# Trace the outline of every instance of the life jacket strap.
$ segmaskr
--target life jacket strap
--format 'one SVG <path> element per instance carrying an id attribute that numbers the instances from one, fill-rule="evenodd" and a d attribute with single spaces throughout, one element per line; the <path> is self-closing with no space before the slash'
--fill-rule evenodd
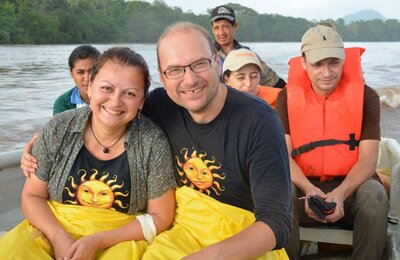
<path id="1" fill-rule="evenodd" d="M 291 156 L 294 157 L 301 154 L 309 151 L 314 149 L 318 147 L 329 146 L 340 144 L 344 144 L 349 145 L 349 150 L 351 151 L 355 150 L 355 148 L 359 146 L 359 144 L 360 140 L 356 140 L 355 137 L 355 133 L 351 133 L 350 135 L 349 133 L 349 140 L 345 140 L 329 139 L 316 141 L 305 144 L 292 151 Z"/>

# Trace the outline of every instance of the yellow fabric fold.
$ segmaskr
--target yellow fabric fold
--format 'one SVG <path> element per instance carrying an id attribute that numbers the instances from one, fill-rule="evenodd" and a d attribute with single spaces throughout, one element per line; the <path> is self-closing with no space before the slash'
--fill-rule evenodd
<path id="1" fill-rule="evenodd" d="M 134 220 L 137 216 L 129 215 L 108 209 L 81 206 L 79 205 L 67 205 L 58 203 L 54 201 L 49 201 L 49 206 L 57 220 L 74 239 L 78 239 L 85 236 L 99 232 L 115 229 L 124 225 Z M 31 225 L 27 220 L 23 220 L 20 224 L 0 238 L 0 259 L 53 259 L 52 248 L 50 243 L 40 231 Z M 107 259 L 140 259 L 147 245 L 147 241 L 126 241 L 104 250 L 98 252 L 96 259 L 106 260 Z"/>
<path id="2" fill-rule="evenodd" d="M 232 206 L 219 202 L 212 198 L 190 188 L 184 186 L 176 190 L 177 207 L 173 227 L 169 230 L 159 234 L 147 248 L 142 259 L 180 259 L 185 256 L 228 238 L 236 234 L 245 228 L 253 224 L 255 220 L 254 213 Z M 284 249 L 272 251 L 256 259 L 266 259 L 270 260 L 281 259 L 289 259 Z"/>

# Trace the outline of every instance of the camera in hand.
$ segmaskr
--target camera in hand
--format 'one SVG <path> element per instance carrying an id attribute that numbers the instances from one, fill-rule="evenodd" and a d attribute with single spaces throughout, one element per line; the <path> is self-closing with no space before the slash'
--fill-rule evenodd
<path id="1" fill-rule="evenodd" d="M 307 198 L 310 209 L 321 219 L 325 219 L 326 216 L 332 214 L 336 206 L 336 203 L 334 202 L 329 203 L 320 197 L 316 195 L 312 195 Z"/>

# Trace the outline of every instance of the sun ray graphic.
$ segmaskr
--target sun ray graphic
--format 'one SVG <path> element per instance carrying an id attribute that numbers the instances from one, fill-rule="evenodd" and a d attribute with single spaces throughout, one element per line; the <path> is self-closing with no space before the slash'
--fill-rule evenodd
<path id="1" fill-rule="evenodd" d="M 110 174 L 106 171 L 101 174 L 95 169 L 91 169 L 90 175 L 85 169 L 81 169 L 77 172 L 80 177 L 80 184 L 77 183 L 72 176 L 67 177 L 71 187 L 66 187 L 64 188 L 68 194 L 73 199 L 64 201 L 65 203 L 110 209 L 115 210 L 115 206 L 118 206 L 123 209 L 128 208 L 128 205 L 123 205 L 122 201 L 116 198 L 119 196 L 125 197 L 129 196 L 129 191 L 122 192 L 114 190 L 124 187 L 124 182 L 117 184 L 118 178 L 115 174 L 110 180 L 109 178 Z M 100 175 L 100 179 L 96 177 Z"/>
<path id="2" fill-rule="evenodd" d="M 184 148 L 180 151 L 184 158 L 183 164 L 176 155 L 177 166 L 180 166 L 176 168 L 179 175 L 185 178 L 180 181 L 184 184 L 188 184 L 190 182 L 190 187 L 192 188 L 196 187 L 200 191 L 209 195 L 211 193 L 210 189 L 212 189 L 217 195 L 221 195 L 221 191 L 225 191 L 225 188 L 219 184 L 220 183 L 214 179 L 218 179 L 222 180 L 226 178 L 225 173 L 218 174 L 211 171 L 221 169 L 221 164 L 207 166 L 210 164 L 215 164 L 216 160 L 214 156 L 211 156 L 211 160 L 202 160 L 208 155 L 204 152 L 197 155 L 197 151 L 195 149 L 189 157 L 188 155 L 188 148 Z"/>

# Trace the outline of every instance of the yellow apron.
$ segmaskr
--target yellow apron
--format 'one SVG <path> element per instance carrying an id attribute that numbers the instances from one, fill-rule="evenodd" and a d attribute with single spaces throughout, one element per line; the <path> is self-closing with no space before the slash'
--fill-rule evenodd
<path id="1" fill-rule="evenodd" d="M 126 214 L 108 209 L 81 206 L 79 205 L 67 205 L 58 203 L 54 201 L 49 201 L 48 204 L 57 220 L 72 237 L 76 239 L 92 234 L 103 231 L 115 229 L 128 223 L 134 220 L 136 216 Z M 31 225 L 27 220 L 23 220 L 20 224 L 0 238 L 0 259 L 54 259 L 51 244 L 40 231 Z M 96 256 L 96 259 L 140 259 L 147 245 L 147 241 L 126 241 L 104 250 L 99 251 Z"/>
<path id="2" fill-rule="evenodd" d="M 219 202 L 212 198 L 190 188 L 184 186 L 176 190 L 177 208 L 173 226 L 170 230 L 163 232 L 156 237 L 151 244 L 147 247 L 142 259 L 178 259 L 233 236 L 245 228 L 253 224 L 255 220 L 254 213 L 232 206 Z M 256 259 L 266 259 L 270 260 L 281 259 L 289 259 L 284 249 L 267 252 L 264 256 Z"/>

